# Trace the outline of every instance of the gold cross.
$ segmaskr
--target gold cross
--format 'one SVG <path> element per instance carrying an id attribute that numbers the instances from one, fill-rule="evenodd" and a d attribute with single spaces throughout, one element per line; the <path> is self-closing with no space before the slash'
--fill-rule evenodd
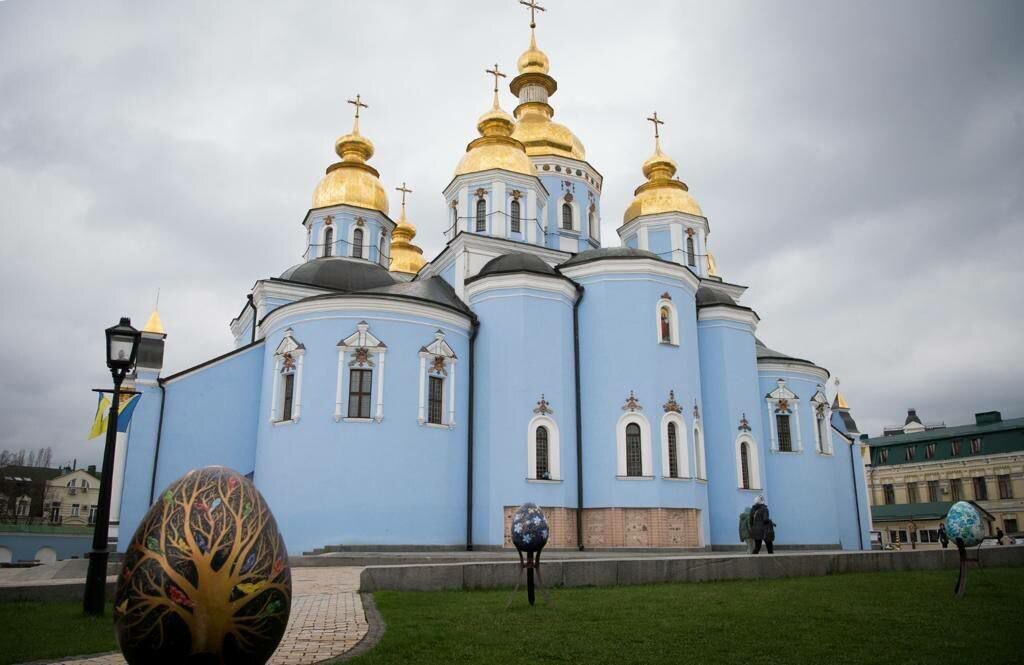
<path id="1" fill-rule="evenodd" d="M 402 192 L 402 198 L 401 203 L 404 209 L 406 202 L 406 193 L 412 193 L 413 190 L 407 188 L 404 180 L 400 187 L 396 187 L 396 191 Z"/>
<path id="2" fill-rule="evenodd" d="M 505 74 L 500 72 L 498 63 L 496 63 L 493 70 L 488 68 L 485 72 L 494 76 L 495 80 L 494 88 L 494 92 L 497 93 L 498 91 L 498 82 L 499 78 L 506 78 Z"/>
<path id="3" fill-rule="evenodd" d="M 546 9 L 537 3 L 533 0 L 519 0 L 520 4 L 524 5 L 530 8 L 531 12 L 531 21 L 530 25 L 531 29 L 536 27 L 535 19 L 535 15 L 536 11 L 546 11 Z"/>
<path id="4" fill-rule="evenodd" d="M 657 112 L 654 112 L 652 116 L 647 118 L 648 121 L 652 122 L 654 126 L 655 136 L 656 140 L 660 138 L 659 125 L 665 124 L 664 121 L 660 120 L 657 115 Z"/>
<path id="5" fill-rule="evenodd" d="M 360 116 L 360 108 L 368 108 L 368 105 L 362 102 L 359 94 L 357 94 L 355 100 L 347 100 L 347 103 L 355 105 L 355 119 L 358 120 Z"/>

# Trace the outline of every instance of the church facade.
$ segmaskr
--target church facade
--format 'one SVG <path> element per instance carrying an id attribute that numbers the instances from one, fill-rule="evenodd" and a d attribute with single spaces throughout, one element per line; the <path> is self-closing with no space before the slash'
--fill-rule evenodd
<path id="1" fill-rule="evenodd" d="M 162 372 L 165 333 L 155 312 L 145 330 L 133 387 L 143 393 L 129 433 L 119 441 L 114 488 L 114 529 L 122 549 L 148 507 L 166 485 L 192 468 L 219 463 L 253 475 L 293 554 L 328 545 L 364 546 L 506 547 L 511 513 L 528 500 L 547 512 L 554 548 L 650 547 L 703 548 L 738 546 L 737 517 L 760 493 L 770 505 L 780 545 L 857 549 L 867 546 L 870 525 L 862 455 L 851 415 L 840 395 L 826 395 L 829 372 L 809 361 L 772 351 L 756 338 L 759 315 L 741 303 L 745 288 L 720 277 L 708 248 L 709 223 L 661 145 L 656 113 L 654 153 L 641 167 L 644 178 L 624 214 L 617 247 L 601 237 L 603 180 L 572 131 L 552 119 L 557 84 L 530 28 L 531 40 L 509 85 L 518 102 L 511 116 L 500 107 L 496 66 L 494 98 L 443 193 L 445 248 L 428 262 L 417 247 L 403 199 L 397 222 L 390 217 L 387 191 L 372 165 L 373 143 L 359 131 L 362 99 L 355 98 L 355 127 L 334 144 L 339 160 L 328 167 L 302 223 L 308 244 L 302 263 L 255 282 L 232 326 L 236 349 L 175 375 Z"/>

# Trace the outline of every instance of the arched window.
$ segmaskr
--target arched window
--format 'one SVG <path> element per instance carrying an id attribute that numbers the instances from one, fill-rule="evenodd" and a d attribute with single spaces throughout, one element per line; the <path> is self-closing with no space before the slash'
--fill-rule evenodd
<path id="1" fill-rule="evenodd" d="M 573 215 L 572 206 L 568 203 L 563 203 L 562 208 L 562 229 L 572 231 L 574 227 L 573 222 Z"/>
<path id="2" fill-rule="evenodd" d="M 793 452 L 792 435 L 790 425 L 790 417 L 788 413 L 776 413 L 775 415 L 778 440 L 778 450 L 784 452 Z"/>
<path id="3" fill-rule="evenodd" d="M 680 345 L 679 332 L 679 324 L 677 311 L 670 296 L 667 292 L 657 301 L 655 310 L 656 320 L 656 338 L 658 343 L 676 345 Z"/>
<path id="4" fill-rule="evenodd" d="M 588 218 L 589 228 L 589 235 L 591 239 L 597 240 L 599 235 L 599 231 L 598 227 L 597 218 L 595 211 L 591 210 L 589 214 L 589 220 Z"/>
<path id="5" fill-rule="evenodd" d="M 386 254 L 386 250 L 387 236 L 382 232 L 379 243 L 378 254 L 378 261 L 383 265 L 387 266 L 386 262 L 388 258 Z"/>
<path id="6" fill-rule="evenodd" d="M 511 231 L 515 233 L 521 233 L 521 207 L 518 200 L 513 199 L 510 205 L 511 221 Z"/>
<path id="7" fill-rule="evenodd" d="M 476 206 L 476 232 L 486 232 L 486 201 L 482 198 L 478 198 Z"/>
<path id="8" fill-rule="evenodd" d="M 270 419 L 272 423 L 295 422 L 299 420 L 301 405 L 301 389 L 304 351 L 305 347 L 294 339 L 290 327 L 274 353 L 275 362 L 274 373 L 275 377 L 271 402 L 271 414 Z"/>
<path id="9" fill-rule="evenodd" d="M 549 433 L 547 427 L 543 426 L 539 426 L 536 430 L 536 468 L 535 470 L 537 479 L 550 479 L 549 456 Z"/>
<path id="10" fill-rule="evenodd" d="M 668 307 L 664 306 L 660 309 L 660 325 L 661 341 L 664 343 L 672 343 L 671 318 L 671 313 Z"/>
<path id="11" fill-rule="evenodd" d="M 628 423 L 625 430 L 626 438 L 626 475 L 630 477 L 638 477 L 643 475 L 641 431 L 640 426 L 636 423 Z"/>
<path id="12" fill-rule="evenodd" d="M 679 470 L 678 437 L 676 424 L 673 422 L 669 422 L 667 426 L 669 466 L 669 478 L 676 478 L 680 477 Z"/>
<path id="13" fill-rule="evenodd" d="M 741 479 L 741 487 L 744 489 L 751 489 L 749 459 L 749 451 L 747 442 L 743 441 L 740 445 L 740 457 Z"/>
<path id="14" fill-rule="evenodd" d="M 333 249 L 334 235 L 333 228 L 328 227 L 324 234 L 323 256 L 328 257 L 332 256 Z"/>
<path id="15" fill-rule="evenodd" d="M 686 243 L 687 261 L 689 266 L 696 266 L 694 241 L 692 235 L 687 237 Z"/>
<path id="16" fill-rule="evenodd" d="M 358 228 L 353 231 L 352 241 L 351 256 L 357 258 L 363 258 L 363 251 L 364 233 L 362 229 Z"/>

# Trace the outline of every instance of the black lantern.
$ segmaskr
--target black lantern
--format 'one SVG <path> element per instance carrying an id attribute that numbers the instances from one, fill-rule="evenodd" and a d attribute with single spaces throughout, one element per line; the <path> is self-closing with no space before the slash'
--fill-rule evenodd
<path id="1" fill-rule="evenodd" d="M 132 326 L 128 317 L 122 317 L 118 325 L 106 329 L 107 363 L 109 368 L 113 371 L 127 371 L 135 364 L 141 333 Z"/>

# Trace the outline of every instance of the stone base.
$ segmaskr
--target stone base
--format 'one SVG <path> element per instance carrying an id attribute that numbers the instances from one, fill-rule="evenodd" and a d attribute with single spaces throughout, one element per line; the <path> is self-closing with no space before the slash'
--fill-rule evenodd
<path id="1" fill-rule="evenodd" d="M 702 546 L 700 535 L 700 511 L 695 509 L 650 508 L 583 508 L 583 535 L 585 548 L 697 548 Z M 572 548 L 577 546 L 576 510 L 572 508 L 554 507 L 541 507 L 549 524 L 550 532 L 548 546 L 554 548 Z M 505 548 L 513 547 L 510 535 L 511 519 L 518 506 L 504 506 L 504 520 Z"/>

